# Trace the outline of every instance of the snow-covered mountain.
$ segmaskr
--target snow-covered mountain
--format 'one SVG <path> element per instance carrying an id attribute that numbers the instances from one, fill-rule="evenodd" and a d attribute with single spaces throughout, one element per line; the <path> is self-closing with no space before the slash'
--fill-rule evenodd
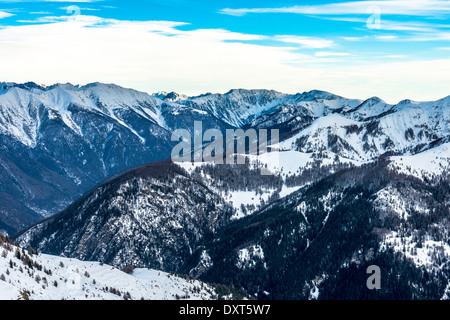
<path id="1" fill-rule="evenodd" d="M 194 120 L 203 120 L 205 128 L 222 128 L 226 124 L 202 111 L 182 110 L 183 106 L 168 104 L 147 94 L 116 86 L 96 83 L 81 87 L 65 84 L 44 87 L 31 83 L 23 84 L 1 83 L 0 88 L 0 205 L 0 229 L 11 234 L 43 218 L 62 210 L 90 189 L 107 178 L 131 168 L 155 161 L 169 159 L 174 144 L 171 140 L 171 132 L 178 127 L 192 128 Z M 181 122 L 180 114 L 185 116 Z"/>
<path id="2" fill-rule="evenodd" d="M 180 300 L 208 300 L 222 298 L 226 296 L 219 296 L 213 286 L 194 280 L 156 270 L 143 268 L 128 268 L 127 273 L 109 265 L 97 262 L 90 262 L 38 253 L 33 250 L 25 250 L 5 241 L 4 237 L 0 234 L 0 300 L 125 300 Z M 227 298 L 233 298 L 232 294 Z"/>
<path id="3" fill-rule="evenodd" d="M 344 169 L 299 189 L 286 197 L 275 201 L 248 217 L 234 221 L 217 233 L 213 239 L 206 240 L 182 270 L 205 281 L 219 281 L 224 284 L 231 284 L 263 299 L 450 299 L 450 282 L 449 207 L 450 193 L 448 172 L 427 182 L 390 168 L 390 162 L 386 159 L 375 163 Z M 382 271 L 382 289 L 373 291 L 366 288 L 366 270 L 371 265 L 379 266 Z M 197 266 L 206 265 L 199 275 Z"/>

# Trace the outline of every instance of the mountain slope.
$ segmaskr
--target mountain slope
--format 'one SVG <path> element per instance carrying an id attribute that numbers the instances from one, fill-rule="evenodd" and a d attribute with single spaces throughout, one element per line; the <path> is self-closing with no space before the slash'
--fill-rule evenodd
<path id="1" fill-rule="evenodd" d="M 84 262 L 74 259 L 34 253 L 0 240 L 0 300 L 116 300 L 172 300 L 179 299 L 196 300 L 215 299 L 219 297 L 212 286 L 196 281 L 188 280 L 174 275 L 151 269 L 135 269 L 129 274 L 123 272 L 116 268 L 96 262 Z"/>
<path id="2" fill-rule="evenodd" d="M 388 162 L 346 169 L 304 188 L 272 204 L 253 215 L 234 222 L 219 231 L 212 241 L 206 241 L 181 270 L 205 281 L 217 281 L 246 291 L 262 299 L 440 299 L 448 296 L 448 287 L 450 282 L 449 209 L 445 204 L 450 200 L 448 176 L 433 186 L 411 177 L 387 169 Z M 382 271 L 382 289 L 378 291 L 369 291 L 366 286 L 367 275 L 366 270 L 371 265 L 378 265 Z M 204 266 L 200 273 L 199 266 Z"/>
<path id="3" fill-rule="evenodd" d="M 109 177 L 124 171 L 151 162 L 169 159 L 174 144 L 171 140 L 172 131 L 178 127 L 186 127 L 193 131 L 190 124 L 178 120 L 179 107 L 169 105 L 147 94 L 116 86 L 96 83 L 82 87 L 73 86 L 69 84 L 43 87 L 31 83 L 22 85 L 14 84 L 2 84 L 0 95 L 0 168 L 1 172 L 0 191 L 4 196 L 0 198 L 0 208 L 3 214 L 1 220 L 5 226 L 2 230 L 11 233 L 30 225 L 31 223 L 60 211 L 97 184 Z M 187 110 L 184 114 L 186 122 L 188 118 L 205 121 L 204 127 L 221 128 L 226 125 L 208 114 L 199 119 L 199 113 Z"/>
<path id="4" fill-rule="evenodd" d="M 103 185 L 73 204 L 69 208 L 37 225 L 18 237 L 26 247 L 31 246 L 46 253 L 76 257 L 83 260 L 96 260 L 122 267 L 129 265 L 150 267 L 170 271 L 176 271 L 187 257 L 191 254 L 202 239 L 212 234 L 229 220 L 232 213 L 231 207 L 219 196 L 214 193 L 201 183 L 191 179 L 185 171 L 169 162 L 164 162 L 147 165 L 129 172 Z"/>

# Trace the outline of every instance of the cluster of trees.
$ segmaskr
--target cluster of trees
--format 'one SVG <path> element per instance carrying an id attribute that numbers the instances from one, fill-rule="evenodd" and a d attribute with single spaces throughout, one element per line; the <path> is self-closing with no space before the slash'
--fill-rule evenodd
<path id="1" fill-rule="evenodd" d="M 4 235 L 0 233 L 0 247 L 2 250 L 1 257 L 5 260 L 8 256 L 8 252 L 14 252 L 14 258 L 22 262 L 23 266 L 18 266 L 16 262 L 11 259 L 9 261 L 9 267 L 6 271 L 6 277 L 4 273 L 0 275 L 0 280 L 6 282 L 7 278 L 10 274 L 10 270 L 16 269 L 21 273 L 26 273 L 30 277 L 34 279 L 38 284 L 43 282 L 42 287 L 45 289 L 49 285 L 48 281 L 46 277 L 42 277 L 34 271 L 40 271 L 45 273 L 46 275 L 51 276 L 52 275 L 52 271 L 46 268 L 36 261 L 32 259 L 33 256 L 38 254 L 37 251 L 30 247 L 26 250 L 20 247 L 19 244 L 13 242 L 9 237 Z M 21 294 L 23 299 L 28 300 L 31 293 L 25 290 Z"/>
<path id="2" fill-rule="evenodd" d="M 349 163 L 336 162 L 332 164 L 327 165 L 323 165 L 320 160 L 315 160 L 309 168 L 303 168 L 300 172 L 286 177 L 286 183 L 287 187 L 292 187 L 304 185 L 308 183 L 315 182 L 320 180 L 336 172 L 353 167 L 353 165 Z"/>
<path id="3" fill-rule="evenodd" d="M 246 164 L 224 165 L 220 165 L 206 164 L 195 169 L 192 175 L 195 179 L 202 181 L 203 180 L 202 176 L 213 181 L 214 187 L 226 193 L 232 191 L 255 190 L 257 194 L 262 194 L 264 189 L 281 190 L 284 181 L 280 175 L 262 175 L 260 171 L 262 170 L 247 162 Z"/>

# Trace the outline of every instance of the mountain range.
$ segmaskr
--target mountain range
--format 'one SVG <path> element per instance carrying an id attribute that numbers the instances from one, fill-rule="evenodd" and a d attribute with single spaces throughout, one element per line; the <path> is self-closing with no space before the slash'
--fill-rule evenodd
<path id="1" fill-rule="evenodd" d="M 31 83 L 19 84 L 0 84 L 0 134 L 2 141 L 0 152 L 1 230 L 11 234 L 22 229 L 13 237 L 25 247 L 30 246 L 44 253 L 112 264 L 119 268 L 130 266 L 182 273 L 206 282 L 219 283 L 245 292 L 260 299 L 371 299 L 446 299 L 450 296 L 449 179 L 450 151 L 450 97 L 432 102 L 403 101 L 393 106 L 376 97 L 364 101 L 344 98 L 321 90 L 290 95 L 268 90 L 232 90 L 225 94 L 206 94 L 194 97 L 162 92 L 150 95 L 112 85 L 96 83 L 81 87 L 68 84 L 45 87 Z M 204 129 L 280 129 L 280 143 L 272 153 L 249 156 L 246 165 L 217 165 L 205 163 L 174 163 L 169 159 L 174 143 L 170 138 L 175 129 L 186 129 L 193 134 L 194 121 L 202 121 Z M 366 268 L 374 264 L 382 267 L 384 283 L 382 290 L 372 292 L 365 287 Z M 268 169 L 273 175 L 261 175 L 261 169 Z"/>

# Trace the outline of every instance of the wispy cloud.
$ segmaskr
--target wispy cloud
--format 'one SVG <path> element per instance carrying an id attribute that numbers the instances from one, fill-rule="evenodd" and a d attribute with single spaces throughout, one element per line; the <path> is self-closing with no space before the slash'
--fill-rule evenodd
<path id="1" fill-rule="evenodd" d="M 187 23 L 166 21 L 126 21 L 82 15 L 71 21 L 66 17 L 49 17 L 37 19 L 32 23 L 0 29 L 0 56 L 9 63 L 2 65 L 2 76 L 6 81 L 50 83 L 71 81 L 82 84 L 96 81 L 116 83 L 145 91 L 177 90 L 189 94 L 197 94 L 207 91 L 226 91 L 231 88 L 268 88 L 293 93 L 317 88 L 352 97 L 365 98 L 375 95 L 394 103 L 405 97 L 416 99 L 436 99 L 448 94 L 448 84 L 450 80 L 450 59 L 427 61 L 415 60 L 390 63 L 368 59 L 358 64 L 350 60 L 358 58 L 347 52 L 326 50 L 340 45 L 331 40 L 321 38 L 286 36 L 270 37 L 218 29 L 180 30 Z M 291 46 L 259 44 L 258 40 L 275 40 L 295 45 Z M 295 44 L 306 49 L 320 49 L 310 56 L 300 52 Z M 246 43 L 246 40 L 256 40 L 256 43 Z"/>
<path id="2" fill-rule="evenodd" d="M 304 48 L 309 49 L 317 49 L 330 48 L 334 46 L 335 45 L 334 41 L 328 39 L 300 36 L 280 35 L 274 37 L 274 40 L 288 43 L 297 44 Z"/>
<path id="3" fill-rule="evenodd" d="M 30 12 L 30 14 L 35 15 L 50 15 L 51 13 L 52 12 L 44 11 L 39 11 L 35 12 Z"/>
<path id="4" fill-rule="evenodd" d="M 0 12 L 0 19 L 9 17 L 13 16 L 13 14 L 1 11 Z"/>
<path id="5" fill-rule="evenodd" d="M 441 24 L 431 22 L 415 21 L 397 21 L 385 19 L 382 19 L 377 27 L 378 30 L 399 31 L 427 32 L 434 32 L 441 29 L 450 29 L 450 24 Z M 333 21 L 353 22 L 356 23 L 367 24 L 367 18 L 347 17 L 325 17 L 325 19 Z"/>
<path id="6" fill-rule="evenodd" d="M 382 36 L 376 36 L 376 39 L 381 40 L 389 41 L 392 40 L 397 40 L 398 38 L 398 36 L 390 35 L 386 35 Z"/>
<path id="7" fill-rule="evenodd" d="M 337 3 L 314 5 L 296 6 L 276 8 L 240 8 L 236 9 L 228 8 L 222 9 L 220 12 L 227 15 L 242 16 L 251 13 L 290 13 L 314 15 L 345 15 L 366 14 L 370 13 L 371 9 L 375 7 L 380 9 L 383 14 L 388 15 L 428 16 L 446 14 L 450 13 L 450 2 L 446 0 L 379 0 L 377 1 L 354 1 Z"/>
<path id="8" fill-rule="evenodd" d="M 100 9 L 96 8 L 81 7 L 77 7 L 82 11 L 100 11 Z M 72 10 L 73 8 L 73 6 L 67 6 L 63 7 L 59 8 L 59 9 L 67 11 L 68 10 Z"/>
<path id="9" fill-rule="evenodd" d="M 340 52 L 336 52 L 320 51 L 321 52 L 316 52 L 315 55 L 317 57 L 339 57 L 350 56 L 350 54 L 348 53 Z"/>

